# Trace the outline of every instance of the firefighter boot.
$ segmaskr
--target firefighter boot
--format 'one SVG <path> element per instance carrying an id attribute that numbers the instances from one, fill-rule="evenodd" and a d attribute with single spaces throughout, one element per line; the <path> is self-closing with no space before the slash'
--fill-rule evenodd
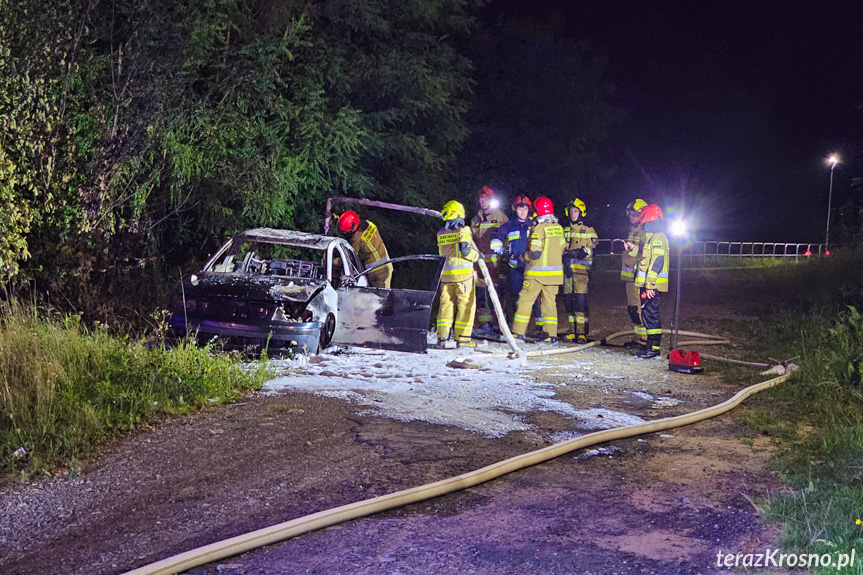
<path id="1" fill-rule="evenodd" d="M 635 358 L 640 360 L 647 359 L 661 359 L 660 344 L 661 336 L 655 335 L 649 335 L 646 349 L 636 354 Z"/>
<path id="2" fill-rule="evenodd" d="M 628 313 L 633 324 L 634 338 L 630 341 L 623 344 L 623 347 L 627 349 L 634 349 L 640 351 L 644 351 L 646 348 L 646 342 L 647 334 L 641 318 L 640 309 L 638 306 L 627 306 Z"/>
<path id="3" fill-rule="evenodd" d="M 576 331 L 576 327 L 575 316 L 569 313 L 568 318 L 569 328 L 569 332 L 563 337 L 568 341 L 574 341 L 577 336 Z M 567 296 L 570 294 L 566 294 Z"/>

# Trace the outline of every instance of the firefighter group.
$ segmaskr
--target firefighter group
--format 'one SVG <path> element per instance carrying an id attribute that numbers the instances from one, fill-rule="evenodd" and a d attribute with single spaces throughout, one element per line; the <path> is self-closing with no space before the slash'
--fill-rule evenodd
<path id="1" fill-rule="evenodd" d="M 566 205 L 562 223 L 555 214 L 552 200 L 542 196 L 533 199 L 521 194 L 512 201 L 513 219 L 498 209 L 493 189 L 484 186 L 477 196 L 478 210 L 468 224 L 464 205 L 454 200 L 446 203 L 441 211 L 445 226 L 437 232 L 438 253 L 446 258 L 441 279 L 436 348 L 444 348 L 452 335 L 458 347 L 475 347 L 474 337 L 497 339 L 501 337 L 485 278 L 475 272 L 475 264 L 481 257 L 487 265 L 495 290 L 503 295 L 506 312 L 515 338 L 524 341 L 531 318 L 536 325 L 536 337 L 531 340 L 558 345 L 558 296 L 561 295 L 569 327 L 564 339 L 579 344 L 587 343 L 589 330 L 588 284 L 598 239 L 595 229 L 586 223 L 588 210 L 585 202 L 576 198 Z M 668 291 L 669 247 L 660 206 L 636 199 L 625 208 L 631 229 L 623 245 L 620 278 L 625 287 L 628 314 L 633 326 L 633 339 L 624 345 L 637 350 L 636 359 L 659 358 L 661 333 L 660 294 Z M 350 209 L 338 218 L 338 231 L 348 239 L 366 269 L 389 259 L 387 250 L 374 223 L 362 219 Z M 390 288 L 392 264 L 369 273 L 369 286 Z"/>

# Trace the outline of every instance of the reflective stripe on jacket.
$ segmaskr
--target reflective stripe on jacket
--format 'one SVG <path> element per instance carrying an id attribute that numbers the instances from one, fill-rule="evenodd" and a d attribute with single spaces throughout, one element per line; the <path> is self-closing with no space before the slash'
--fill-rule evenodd
<path id="1" fill-rule="evenodd" d="M 508 217 L 503 212 L 498 209 L 493 209 L 487 214 L 480 212 L 473 217 L 470 222 L 470 228 L 477 248 L 483 255 L 485 260 L 493 264 L 497 263 L 499 256 L 492 251 L 491 244 L 497 231 L 502 225 L 508 221 Z"/>
<path id="2" fill-rule="evenodd" d="M 630 251 L 624 251 L 621 256 L 621 263 L 622 263 L 620 280 L 626 282 L 635 282 L 635 270 L 640 259 L 643 238 L 646 233 L 642 225 L 631 226 L 627 241 L 635 245 L 634 249 Z"/>
<path id="3" fill-rule="evenodd" d="M 544 285 L 563 285 L 563 271 L 562 256 L 565 243 L 563 229 L 557 222 L 556 217 L 537 223 L 532 229 L 529 245 L 525 254 L 526 267 L 524 275 L 525 279 L 534 279 Z M 541 251 L 541 256 L 535 260 L 529 259 L 529 253 Z"/>
<path id="4" fill-rule="evenodd" d="M 664 232 L 645 233 L 641 258 L 637 267 L 635 285 L 649 289 L 655 289 L 661 292 L 668 292 L 669 260 L 669 242 Z"/>
<path id="5" fill-rule="evenodd" d="M 379 233 L 376 225 L 372 221 L 362 220 L 356 232 L 351 235 L 349 242 L 365 269 L 370 268 L 378 264 L 389 260 L 388 252 Z M 382 266 L 369 274 L 376 274 L 391 273 L 393 269 L 392 263 L 386 266 Z"/>
<path id="6" fill-rule="evenodd" d="M 564 229 L 564 237 L 566 241 L 566 251 L 575 251 L 580 249 L 584 249 L 586 253 L 584 257 L 570 260 L 570 269 L 576 274 L 587 275 L 593 262 L 593 250 L 598 243 L 598 237 L 594 228 L 581 223 L 574 223 Z"/>
<path id="7" fill-rule="evenodd" d="M 508 247 L 511 255 L 509 262 L 510 267 L 524 269 L 524 261 L 519 258 L 526 251 L 530 235 L 530 229 L 534 222 L 529 218 L 521 222 L 515 218 L 509 220 L 497 229 L 491 244 L 492 249 L 497 245 L 499 248 Z"/>
<path id="8" fill-rule="evenodd" d="M 479 258 L 479 253 L 473 241 L 471 232 L 469 227 L 464 226 L 456 230 L 444 228 L 437 233 L 437 239 L 439 254 L 447 257 L 441 279 L 441 283 L 455 283 L 468 280 L 474 277 L 473 265 Z M 469 242 L 470 250 L 467 256 L 462 255 L 459 246 L 460 242 Z"/>

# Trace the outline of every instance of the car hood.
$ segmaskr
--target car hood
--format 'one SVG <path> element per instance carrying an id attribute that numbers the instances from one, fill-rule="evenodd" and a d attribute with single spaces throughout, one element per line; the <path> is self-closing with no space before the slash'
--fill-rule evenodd
<path id="1" fill-rule="evenodd" d="M 306 303 L 327 285 L 325 280 L 271 276 L 253 276 L 234 274 L 212 273 L 196 274 L 196 281 L 185 280 L 185 288 L 190 295 L 221 295 L 241 299 L 261 301 L 267 300 Z"/>

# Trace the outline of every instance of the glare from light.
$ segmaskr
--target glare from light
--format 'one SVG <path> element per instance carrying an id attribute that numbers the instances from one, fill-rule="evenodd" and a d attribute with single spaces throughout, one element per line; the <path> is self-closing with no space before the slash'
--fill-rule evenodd
<path id="1" fill-rule="evenodd" d="M 830 256 L 830 253 L 832 253 L 828 250 L 825 251 L 825 256 Z"/>
<path id="2" fill-rule="evenodd" d="M 670 230 L 672 235 L 679 237 L 686 235 L 687 231 L 687 225 L 685 221 L 681 220 L 677 220 L 671 223 Z"/>
<path id="3" fill-rule="evenodd" d="M 498 199 L 496 198 L 492 198 L 489 205 L 491 209 L 496 209 L 499 207 L 500 203 Z"/>
<path id="4" fill-rule="evenodd" d="M 840 161 L 840 159 L 838 155 L 834 154 L 829 157 L 826 161 L 831 167 L 831 169 L 835 167 Z"/>

